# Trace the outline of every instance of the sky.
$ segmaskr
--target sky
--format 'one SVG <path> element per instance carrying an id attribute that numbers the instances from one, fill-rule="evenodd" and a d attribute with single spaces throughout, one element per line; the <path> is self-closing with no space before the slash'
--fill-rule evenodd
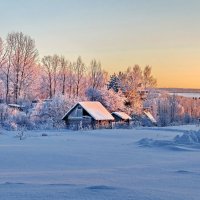
<path id="1" fill-rule="evenodd" d="M 153 74 L 157 79 L 158 83 L 158 87 L 173 87 L 200 88 L 200 0 L 94 0 L 0 0 L 0 37 L 5 39 L 7 34 L 14 31 L 20 31 L 32 37 L 36 42 L 36 46 L 41 57 L 55 54 L 63 55 L 70 60 L 74 60 L 80 55 L 85 63 L 89 64 L 91 60 L 95 58 L 101 62 L 104 69 L 110 73 L 123 71 L 128 67 L 137 64 L 143 68 L 147 65 L 152 66 Z"/>

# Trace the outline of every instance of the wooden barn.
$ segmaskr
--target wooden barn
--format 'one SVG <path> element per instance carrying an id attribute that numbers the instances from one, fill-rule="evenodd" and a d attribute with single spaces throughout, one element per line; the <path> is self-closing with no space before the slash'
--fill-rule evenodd
<path id="1" fill-rule="evenodd" d="M 132 118 L 127 114 L 124 112 L 113 112 L 112 115 L 115 119 L 115 122 L 118 122 L 125 123 L 129 124 Z"/>
<path id="2" fill-rule="evenodd" d="M 66 113 L 62 119 L 65 121 L 67 128 L 74 129 L 91 128 L 95 129 L 96 128 L 112 128 L 112 123 L 114 120 L 114 118 L 104 106 L 99 102 L 86 101 L 84 102 L 80 102 L 75 105 Z"/>

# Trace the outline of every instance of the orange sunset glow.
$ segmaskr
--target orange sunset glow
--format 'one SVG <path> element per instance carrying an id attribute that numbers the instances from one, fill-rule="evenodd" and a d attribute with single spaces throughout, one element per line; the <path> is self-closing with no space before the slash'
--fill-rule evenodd
<path id="1" fill-rule="evenodd" d="M 83 1 L 79 0 L 75 1 L 70 1 L 50 2 L 46 0 L 42 1 L 35 0 L 39 5 L 33 1 L 19 1 L 25 5 L 21 6 L 13 0 L 11 6 L 5 1 L 1 1 L 2 10 L 0 14 L 0 19 L 7 19 L 0 21 L 2 37 L 6 37 L 7 32 L 20 30 L 30 35 L 35 39 L 37 47 L 41 57 L 45 55 L 56 53 L 60 55 L 64 55 L 70 60 L 75 60 L 80 54 L 86 64 L 89 65 L 91 59 L 95 58 L 101 62 L 103 68 L 111 74 L 114 72 L 123 71 L 129 66 L 133 66 L 137 64 L 144 68 L 147 65 L 152 66 L 153 73 L 158 81 L 158 87 L 173 87 L 196 88 L 200 87 L 199 79 L 200 65 L 200 41 L 199 37 L 200 33 L 199 23 L 200 13 L 199 15 L 200 5 L 199 1 L 194 0 L 190 2 L 177 0 L 161 1 L 156 0 L 150 1 L 135 1 L 126 0 L 122 2 L 113 0 L 105 1 Z M 79 10 L 75 15 L 73 10 Z M 51 14 L 56 12 L 56 16 Z M 25 8 L 31 8 L 29 11 Z"/>

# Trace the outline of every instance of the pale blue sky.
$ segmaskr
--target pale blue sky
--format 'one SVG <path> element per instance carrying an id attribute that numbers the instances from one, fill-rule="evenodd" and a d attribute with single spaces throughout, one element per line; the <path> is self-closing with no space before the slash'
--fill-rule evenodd
<path id="1" fill-rule="evenodd" d="M 4 38 L 9 32 L 16 31 L 21 31 L 35 39 L 37 47 L 41 56 L 55 53 L 64 55 L 71 60 L 81 55 L 87 64 L 93 57 L 101 60 L 103 67 L 111 72 L 121 70 L 128 66 L 139 64 L 142 66 L 148 64 L 152 66 L 159 82 L 161 86 L 178 86 L 187 87 L 187 84 L 178 78 L 176 74 L 193 76 L 193 85 L 188 83 L 188 87 L 200 87 L 200 83 L 198 77 L 196 77 L 197 71 L 200 73 L 200 62 L 199 58 L 200 52 L 200 0 L 97 0 L 15 0 L 0 0 L 0 25 L 1 29 L 0 36 Z M 174 68 L 176 73 L 171 73 Z M 192 68 L 195 73 L 191 73 Z"/>

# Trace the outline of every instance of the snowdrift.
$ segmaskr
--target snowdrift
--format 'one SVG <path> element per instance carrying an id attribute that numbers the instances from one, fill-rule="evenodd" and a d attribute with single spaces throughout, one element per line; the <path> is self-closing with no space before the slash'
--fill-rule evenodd
<path id="1" fill-rule="evenodd" d="M 175 136 L 173 140 L 157 140 L 148 138 L 144 138 L 138 141 L 138 145 L 144 147 L 162 147 L 169 148 L 175 150 L 192 150 L 189 148 L 196 148 L 200 149 L 200 130 L 198 131 L 187 131 L 180 135 Z"/>
<path id="2" fill-rule="evenodd" d="M 189 131 L 185 132 L 182 136 L 177 135 L 174 139 L 174 142 L 178 144 L 183 144 L 188 145 L 193 144 L 191 145 L 196 144 L 194 145 L 199 144 L 200 146 L 200 130 L 198 131 Z"/>

